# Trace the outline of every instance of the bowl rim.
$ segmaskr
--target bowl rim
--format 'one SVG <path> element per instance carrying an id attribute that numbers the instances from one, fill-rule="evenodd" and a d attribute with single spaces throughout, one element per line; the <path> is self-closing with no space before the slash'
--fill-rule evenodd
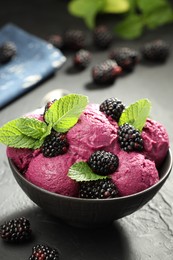
<path id="1" fill-rule="evenodd" d="M 170 163 L 168 167 L 167 171 L 163 177 L 156 183 L 148 188 L 140 192 L 125 196 L 112 198 L 106 199 L 93 199 L 81 198 L 69 196 L 67 196 L 49 191 L 34 184 L 29 181 L 20 173 L 18 169 L 13 162 L 11 158 L 8 158 L 8 161 L 10 165 L 10 167 L 14 169 L 20 179 L 21 179 L 27 184 L 39 191 L 46 193 L 51 196 L 58 197 L 65 200 L 76 201 L 80 201 L 93 203 L 100 202 L 105 203 L 108 201 L 119 201 L 130 198 L 137 197 L 141 195 L 146 193 L 154 188 L 164 181 L 168 177 L 171 172 L 173 164 L 173 158 L 172 153 L 170 148 L 169 148 L 165 157 L 165 160 L 168 155 L 170 158 Z"/>

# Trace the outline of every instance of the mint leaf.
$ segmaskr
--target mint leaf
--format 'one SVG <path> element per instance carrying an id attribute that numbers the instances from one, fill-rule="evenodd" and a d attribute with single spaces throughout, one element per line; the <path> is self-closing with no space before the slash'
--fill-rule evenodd
<path id="1" fill-rule="evenodd" d="M 85 20 L 86 23 L 89 28 L 93 28 L 95 24 L 95 18 L 98 12 L 100 12 L 104 6 L 106 0 L 85 0 L 72 0 L 68 5 L 68 9 L 71 14 L 76 16 L 81 17 Z"/>
<path id="2" fill-rule="evenodd" d="M 25 128 L 22 124 L 24 122 L 26 122 L 26 120 L 22 120 L 25 118 L 18 118 L 20 119 L 16 119 L 9 122 L 2 127 L 0 129 L 0 142 L 10 147 L 21 148 L 29 148 L 36 149 L 40 147 L 42 144 L 44 142 L 39 139 L 29 136 L 26 135 L 26 131 L 27 132 Z M 34 136 L 34 130 L 31 131 L 29 130 L 30 135 Z M 38 135 L 38 133 L 36 130 L 36 135 Z M 32 120 L 31 120 L 32 122 L 34 121 Z M 23 134 L 22 132 L 23 130 Z"/>
<path id="3" fill-rule="evenodd" d="M 103 12 L 112 13 L 120 13 L 127 12 L 129 10 L 130 4 L 129 6 L 129 1 L 127 0 L 106 0 L 106 2 L 104 8 L 102 10 Z"/>
<path id="4" fill-rule="evenodd" d="M 147 99 L 142 99 L 132 104 L 123 111 L 119 120 L 119 125 L 124 125 L 122 124 L 128 123 L 132 125 L 141 132 L 145 124 L 146 120 L 150 113 L 151 106 L 151 102 Z"/>
<path id="5" fill-rule="evenodd" d="M 45 121 L 52 126 L 55 131 L 63 133 L 66 132 L 77 123 L 78 119 L 88 103 L 88 99 L 86 96 L 74 94 L 70 94 L 68 95 L 63 97 L 53 103 L 49 109 L 45 114 Z"/>
<path id="6" fill-rule="evenodd" d="M 107 176 L 102 176 L 94 173 L 86 162 L 77 162 L 79 163 L 74 163 L 70 168 L 68 172 L 68 175 L 70 178 L 79 182 L 82 181 L 92 181 L 100 179 L 105 179 L 109 177 Z"/>
<path id="7" fill-rule="evenodd" d="M 31 137 L 37 139 L 41 138 L 46 132 L 47 128 L 47 124 L 46 123 L 33 118 L 28 118 L 23 117 L 25 118 L 20 118 L 17 120 L 16 121 L 16 128 L 21 130 L 19 131 L 23 134 Z"/>
<path id="8" fill-rule="evenodd" d="M 129 15 L 125 17 L 125 19 L 117 24 L 115 28 L 115 31 L 117 35 L 125 39 L 133 39 L 138 37 L 142 34 L 144 25 L 143 23 L 143 19 L 141 15 L 131 14 L 129 14 Z"/>

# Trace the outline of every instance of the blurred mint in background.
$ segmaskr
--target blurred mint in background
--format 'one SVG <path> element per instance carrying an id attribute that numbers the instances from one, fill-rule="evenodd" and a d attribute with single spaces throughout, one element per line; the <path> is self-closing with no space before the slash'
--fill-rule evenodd
<path id="1" fill-rule="evenodd" d="M 116 23 L 115 27 L 115 31 L 116 35 L 122 38 L 127 39 L 134 39 L 140 37 L 144 31 L 144 29 L 154 29 L 165 24 L 173 22 L 173 8 L 169 0 L 72 0 L 68 4 L 68 8 L 69 12 L 73 15 L 84 19 L 85 23 L 89 29 L 93 29 L 95 27 L 97 14 L 107 13 L 117 14 L 120 19 L 120 21 Z"/>

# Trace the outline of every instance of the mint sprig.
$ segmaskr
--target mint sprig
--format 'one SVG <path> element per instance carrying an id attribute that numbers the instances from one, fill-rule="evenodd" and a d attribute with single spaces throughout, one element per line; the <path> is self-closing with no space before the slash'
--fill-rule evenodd
<path id="1" fill-rule="evenodd" d="M 49 109 L 45 114 L 46 122 L 41 121 L 33 118 L 22 117 L 11 121 L 6 124 L 0 128 L 0 142 L 10 147 L 19 148 L 27 148 L 36 149 L 41 147 L 43 143 L 45 138 L 51 133 L 52 127 L 55 131 L 62 132 L 66 132 L 72 127 L 76 124 L 81 114 L 85 108 L 88 102 L 88 100 L 86 96 L 74 94 L 70 94 L 56 101 Z"/>
<path id="2" fill-rule="evenodd" d="M 115 28 L 115 34 L 122 38 L 127 39 L 134 39 L 139 37 L 148 29 L 154 29 L 158 27 L 169 23 L 173 23 L 173 8 L 170 0 L 109 0 L 71 0 L 68 4 L 68 9 L 69 13 L 75 16 L 82 18 L 85 22 L 89 29 L 93 29 L 96 25 L 97 14 L 110 13 L 118 14 L 118 18 L 119 22 L 115 19 L 116 23 Z"/>
<path id="3" fill-rule="evenodd" d="M 147 99 L 142 99 L 132 104 L 123 111 L 119 120 L 119 125 L 124 125 L 122 124 L 128 123 L 132 125 L 141 132 L 145 124 L 147 117 L 149 117 L 150 112 L 151 108 L 151 102 Z"/>
<path id="4" fill-rule="evenodd" d="M 100 175 L 94 173 L 86 162 L 81 161 L 81 162 L 74 163 L 69 169 L 68 174 L 69 177 L 74 180 L 78 182 L 85 181 L 93 181 L 101 179 L 105 179 L 109 177 L 108 176 L 104 176 Z"/>
<path id="5" fill-rule="evenodd" d="M 44 140 L 41 140 L 42 135 L 47 132 L 47 127 L 46 123 L 37 120 L 33 118 L 19 118 L 14 120 L 13 120 L 4 125 L 0 130 L 0 142 L 10 147 L 21 148 L 30 148 L 35 149 L 39 148 L 42 144 Z"/>
<path id="6" fill-rule="evenodd" d="M 52 125 L 52 127 L 55 131 L 63 133 L 66 132 L 77 123 L 78 119 L 82 112 L 85 108 L 88 103 L 88 99 L 86 96 L 73 94 L 69 94 L 69 95 L 63 97 L 53 103 L 52 105 L 45 114 L 45 120 L 47 123 Z"/>

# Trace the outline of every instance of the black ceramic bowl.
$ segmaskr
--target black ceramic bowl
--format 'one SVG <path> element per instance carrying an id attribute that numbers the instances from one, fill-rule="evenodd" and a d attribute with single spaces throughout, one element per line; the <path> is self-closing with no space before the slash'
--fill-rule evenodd
<path id="1" fill-rule="evenodd" d="M 43 209 L 52 215 L 53 215 L 71 225 L 81 227 L 94 227 L 103 226 L 107 224 L 111 223 L 115 220 L 126 216 L 131 214 L 139 209 L 152 199 L 160 189 L 165 182 L 169 175 L 171 171 L 172 165 L 172 155 L 170 149 L 159 171 L 160 178 L 159 182 L 144 191 L 138 193 L 133 195 L 104 200 L 105 199 L 92 199 L 94 200 L 76 198 L 64 196 L 49 192 L 34 185 L 25 179 L 16 168 L 11 160 L 9 158 L 9 163 L 14 176 L 16 180 L 20 186 L 30 199 Z"/>

